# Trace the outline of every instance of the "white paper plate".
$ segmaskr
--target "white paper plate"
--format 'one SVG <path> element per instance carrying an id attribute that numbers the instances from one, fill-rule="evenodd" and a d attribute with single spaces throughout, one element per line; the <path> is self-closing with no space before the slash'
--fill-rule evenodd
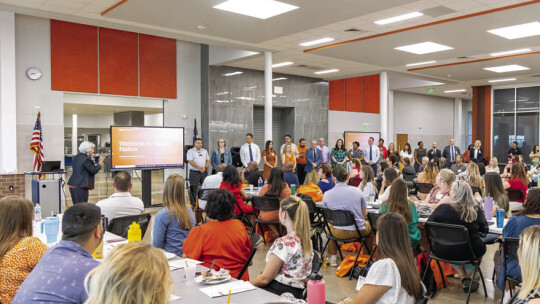
<path id="1" fill-rule="evenodd" d="M 204 281 L 202 277 L 203 276 L 199 276 L 195 277 L 195 282 L 209 285 L 218 284 L 225 282 L 231 279 L 231 277 L 229 274 L 228 276 L 218 280 Z"/>

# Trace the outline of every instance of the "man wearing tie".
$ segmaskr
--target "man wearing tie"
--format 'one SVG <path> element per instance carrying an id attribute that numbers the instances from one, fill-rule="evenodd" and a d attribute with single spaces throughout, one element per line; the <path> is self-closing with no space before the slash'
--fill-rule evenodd
<path id="1" fill-rule="evenodd" d="M 441 152 L 438 148 L 437 150 L 437 142 L 433 142 L 432 147 L 433 148 L 428 151 L 428 157 L 430 161 L 434 158 L 441 158 Z"/>
<path id="2" fill-rule="evenodd" d="M 261 155 L 259 147 L 257 144 L 253 143 L 253 134 L 251 133 L 247 133 L 246 136 L 246 143 L 241 147 L 240 151 L 240 155 L 241 161 L 244 167 L 248 167 L 247 166 L 249 162 L 254 161 L 258 164 L 259 164 L 261 159 Z"/>
<path id="3" fill-rule="evenodd" d="M 456 155 L 460 153 L 460 149 L 454 145 L 455 141 L 456 140 L 452 139 L 450 141 L 450 145 L 445 147 L 442 155 L 446 160 L 446 162 L 447 168 L 451 168 L 452 166 L 456 161 Z"/>
<path id="4" fill-rule="evenodd" d="M 318 168 L 322 162 L 322 154 L 321 150 L 317 146 L 317 140 L 312 140 L 311 144 L 311 148 L 307 149 L 306 154 L 306 162 L 305 169 L 306 175 L 305 179 L 304 184 L 315 183 L 319 183 Z"/>
<path id="5" fill-rule="evenodd" d="M 318 149 L 321 151 L 322 155 L 322 164 L 331 164 L 331 161 L 330 150 L 326 145 L 325 147 L 325 142 L 324 138 L 321 137 L 319 140 L 319 146 L 317 146 L 317 150 Z"/>
<path id="6" fill-rule="evenodd" d="M 379 147 L 373 145 L 374 141 L 374 137 L 370 137 L 368 141 L 368 145 L 364 150 L 364 159 L 366 160 L 367 164 L 371 166 L 376 176 L 377 173 L 377 162 L 379 158 L 380 154 Z"/>

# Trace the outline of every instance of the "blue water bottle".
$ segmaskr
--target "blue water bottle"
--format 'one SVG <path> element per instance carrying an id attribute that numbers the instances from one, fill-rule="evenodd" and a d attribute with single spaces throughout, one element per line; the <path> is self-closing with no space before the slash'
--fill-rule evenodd
<path id="1" fill-rule="evenodd" d="M 259 177 L 258 182 L 258 187 L 259 189 L 262 188 L 263 184 L 263 180 L 262 177 Z"/>
<path id="2" fill-rule="evenodd" d="M 503 228 L 504 224 L 504 216 L 505 212 L 504 209 L 497 209 L 496 214 L 497 229 L 498 228 Z"/>

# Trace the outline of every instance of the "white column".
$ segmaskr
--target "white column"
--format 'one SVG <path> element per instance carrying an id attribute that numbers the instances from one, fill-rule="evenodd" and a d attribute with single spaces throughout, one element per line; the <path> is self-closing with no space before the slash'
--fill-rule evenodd
<path id="1" fill-rule="evenodd" d="M 387 72 L 381 72 L 380 77 L 380 108 L 381 130 L 381 138 L 385 139 L 386 142 L 390 142 L 388 139 L 388 123 L 389 119 L 388 114 L 388 76 Z"/>
<path id="2" fill-rule="evenodd" d="M 396 145 L 394 136 L 395 136 L 394 128 L 393 123 L 394 115 L 393 111 L 394 107 L 393 102 L 394 104 L 394 97 L 393 95 L 394 91 L 392 90 L 388 90 L 388 95 L 387 114 L 387 118 L 388 122 L 387 137 L 389 138 L 385 138 L 385 144 L 387 148 L 390 143 L 394 143 L 394 147 Z"/>
<path id="3" fill-rule="evenodd" d="M 265 72 L 264 76 L 265 90 L 265 103 L 264 101 L 265 109 L 265 133 L 264 131 L 265 136 L 265 140 L 272 140 L 272 80 L 272 53 L 268 51 L 265 54 Z"/>
<path id="4" fill-rule="evenodd" d="M 454 127 L 453 134 L 455 141 L 455 145 L 459 146 L 461 150 L 461 151 L 465 151 L 465 131 L 467 131 L 463 129 L 463 116 L 462 99 L 458 98 L 454 98 L 454 117 L 453 122 L 454 120 Z"/>
<path id="5" fill-rule="evenodd" d="M 78 154 L 77 137 L 78 122 L 78 118 L 77 114 L 72 114 L 72 153 L 73 157 Z"/>
<path id="6" fill-rule="evenodd" d="M 16 113 L 16 78 L 15 55 L 15 13 L 0 11 L 0 136 L 1 140 L 0 149 L 0 173 L 17 171 L 17 146 Z"/>

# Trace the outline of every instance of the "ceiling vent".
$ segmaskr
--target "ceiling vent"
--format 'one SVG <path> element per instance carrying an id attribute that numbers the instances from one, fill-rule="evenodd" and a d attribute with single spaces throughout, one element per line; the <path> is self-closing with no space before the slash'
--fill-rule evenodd
<path id="1" fill-rule="evenodd" d="M 528 77 L 540 77 L 540 74 L 536 75 L 533 75 Z"/>
<path id="2" fill-rule="evenodd" d="M 456 58 L 458 59 L 456 60 L 462 60 L 473 59 L 471 57 L 465 56 L 461 56 Z"/>
<path id="3" fill-rule="evenodd" d="M 436 7 L 435 7 L 428 9 L 422 11 L 423 14 L 434 18 L 442 16 L 453 13 L 457 12 L 456 11 L 445 6 L 438 6 Z"/>
<path id="4" fill-rule="evenodd" d="M 367 33 L 367 31 L 365 30 L 363 30 L 355 28 L 351 28 L 344 30 L 344 32 L 351 33 L 360 34 Z"/>
<path id="5" fill-rule="evenodd" d="M 307 65 L 301 64 L 302 65 L 298 65 L 295 67 L 300 68 L 307 69 L 315 71 L 324 70 L 325 68 L 314 66 Z"/>

